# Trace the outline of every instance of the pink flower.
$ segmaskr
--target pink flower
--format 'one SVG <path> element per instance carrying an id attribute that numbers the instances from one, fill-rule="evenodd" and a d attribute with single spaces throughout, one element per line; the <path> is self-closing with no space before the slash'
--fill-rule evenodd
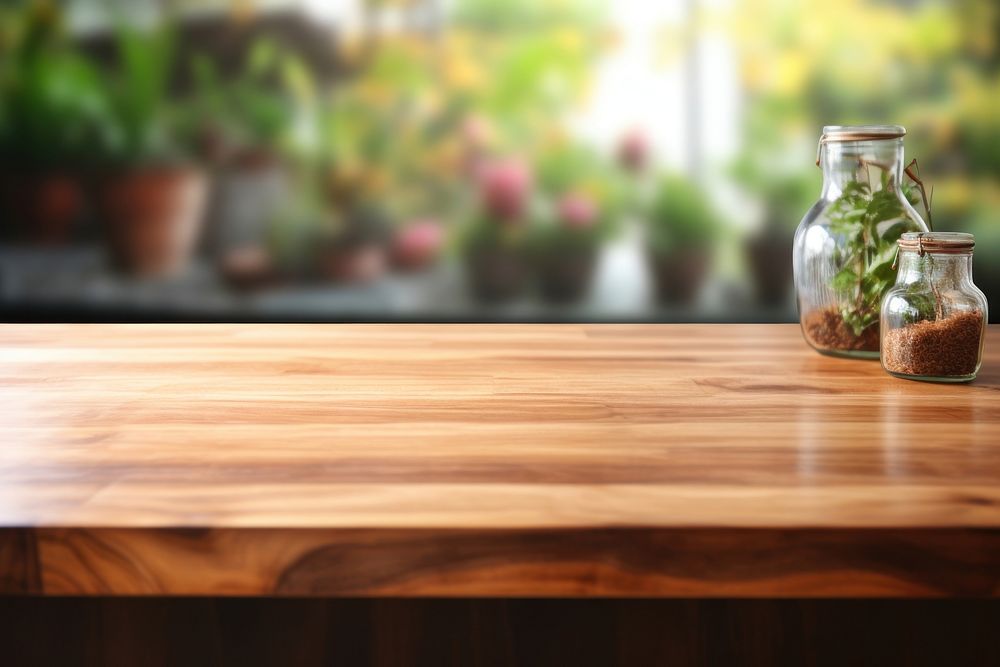
<path id="1" fill-rule="evenodd" d="M 436 219 L 416 219 L 407 224 L 396 232 L 392 245 L 392 253 L 395 264 L 401 268 L 408 269 L 415 269 L 425 267 L 434 261 L 440 252 L 444 242 L 445 235 L 443 226 Z"/>
<path id="2" fill-rule="evenodd" d="M 649 156 L 649 146 L 648 139 L 643 131 L 636 129 L 632 129 L 622 136 L 618 146 L 618 161 L 624 168 L 634 172 L 641 171 L 646 164 Z"/>
<path id="3" fill-rule="evenodd" d="M 587 229 L 593 226 L 597 220 L 597 206 L 588 196 L 578 193 L 570 193 L 563 196 L 557 204 L 557 214 L 560 221 L 568 227 L 574 229 Z"/>
<path id="4" fill-rule="evenodd" d="M 521 217 L 526 210 L 532 184 L 532 177 L 530 169 L 524 161 L 514 158 L 508 158 L 503 160 L 494 161 L 484 164 L 479 171 L 478 177 L 481 197 L 484 205 L 490 214 L 503 221 L 513 221 Z"/>

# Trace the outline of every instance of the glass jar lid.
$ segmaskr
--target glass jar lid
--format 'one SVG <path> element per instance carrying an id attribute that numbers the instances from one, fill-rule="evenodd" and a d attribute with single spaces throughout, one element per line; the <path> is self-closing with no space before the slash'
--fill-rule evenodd
<path id="1" fill-rule="evenodd" d="M 848 126 L 830 125 L 824 127 L 817 146 L 816 166 L 820 165 L 824 147 L 830 144 L 842 144 L 857 143 L 864 146 L 863 142 L 886 141 L 896 139 L 901 139 L 906 133 L 904 126 L 894 125 L 866 125 Z"/>
<path id="2" fill-rule="evenodd" d="M 873 141 L 893 139 L 905 136 L 906 132 L 904 126 L 894 125 L 870 125 L 844 126 L 833 125 L 824 127 L 820 142 L 825 143 L 863 141 Z"/>
<path id="3" fill-rule="evenodd" d="M 898 245 L 901 251 L 915 251 L 922 255 L 926 253 L 937 254 L 963 254 L 972 252 L 975 244 L 973 235 L 968 233 L 954 232 L 905 232 L 898 241 Z"/>

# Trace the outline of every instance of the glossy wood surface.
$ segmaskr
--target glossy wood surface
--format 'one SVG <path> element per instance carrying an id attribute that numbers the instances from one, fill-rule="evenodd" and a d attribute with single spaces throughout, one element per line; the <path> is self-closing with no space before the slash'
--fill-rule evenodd
<path id="1" fill-rule="evenodd" d="M 794 325 L 1 325 L 0 338 L 0 592 L 53 594 L 834 596 L 841 595 L 998 595 L 1000 589 L 1000 331 L 990 331 L 981 377 L 971 385 L 932 385 L 892 379 L 876 363 L 822 357 L 807 347 Z"/>

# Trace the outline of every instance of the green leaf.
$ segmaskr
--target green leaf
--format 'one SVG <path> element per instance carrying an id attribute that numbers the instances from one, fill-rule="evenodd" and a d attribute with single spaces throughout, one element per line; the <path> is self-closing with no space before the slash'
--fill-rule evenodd
<path id="1" fill-rule="evenodd" d="M 119 138 L 118 150 L 125 159 L 140 160 L 160 151 L 167 151 L 170 143 L 166 141 L 165 115 L 169 110 L 168 88 L 174 53 L 174 35 L 169 25 L 151 29 L 139 29 L 120 22 L 117 32 L 117 43 L 120 60 L 120 66 L 113 96 L 113 125 L 107 131 Z"/>
<path id="2" fill-rule="evenodd" d="M 859 336 L 863 330 L 864 326 L 861 320 L 861 315 L 855 310 L 849 307 L 842 308 L 841 314 L 842 318 L 847 326 L 851 328 L 855 336 Z"/>
<path id="3" fill-rule="evenodd" d="M 831 287 L 838 292 L 848 291 L 856 288 L 858 281 L 858 274 L 848 266 L 837 273 L 831 281 Z"/>
<path id="4" fill-rule="evenodd" d="M 867 197 L 870 193 L 870 187 L 867 182 L 855 181 L 851 181 L 842 189 L 842 197 Z"/>
<path id="5" fill-rule="evenodd" d="M 891 225 L 880 235 L 879 242 L 887 244 L 895 244 L 904 232 L 911 231 L 912 225 L 908 220 L 902 220 Z"/>
<path id="6" fill-rule="evenodd" d="M 278 50 L 274 43 L 268 39 L 260 38 L 253 43 L 247 58 L 246 70 L 248 75 L 253 76 L 262 76 L 271 70 L 277 60 L 278 54 Z"/>
<path id="7" fill-rule="evenodd" d="M 866 217 L 873 224 L 899 217 L 903 215 L 902 205 L 894 192 L 882 190 L 873 195 L 870 202 L 867 207 Z"/>
<path id="8" fill-rule="evenodd" d="M 831 279 L 830 287 L 842 295 L 850 295 L 850 303 L 844 303 L 841 314 L 845 323 L 857 336 L 878 321 L 881 300 L 886 291 L 895 283 L 896 271 L 892 267 L 896 252 L 895 245 L 902 233 L 912 228 L 897 192 L 889 189 L 889 178 L 882 174 L 882 189 L 873 193 L 867 182 L 851 182 L 844 186 L 841 194 L 828 210 L 831 231 L 844 236 L 835 257 L 844 268 Z M 888 227 L 880 234 L 880 226 Z"/>
<path id="9" fill-rule="evenodd" d="M 877 248 L 877 252 L 869 264 L 870 266 L 887 262 L 891 265 L 895 261 L 897 250 L 895 244 L 880 244 Z"/>
<path id="10" fill-rule="evenodd" d="M 316 98 L 316 84 L 306 64 L 301 59 L 288 54 L 281 62 L 281 72 L 285 84 L 297 101 L 303 104 L 313 104 Z"/>
<path id="11" fill-rule="evenodd" d="M 847 307 L 840 312 L 844 321 L 852 330 L 855 336 L 860 336 L 862 332 L 878 320 L 878 314 L 873 311 L 860 311 Z"/>
<path id="12" fill-rule="evenodd" d="M 831 221 L 830 228 L 832 232 L 846 236 L 855 237 L 859 235 L 863 230 L 861 219 L 861 215 L 855 218 L 843 217 Z"/>
<path id="13" fill-rule="evenodd" d="M 895 281 L 896 271 L 892 266 L 893 262 L 891 260 L 872 265 L 866 269 L 864 276 L 866 280 L 874 280 L 884 282 Z"/>
<path id="14" fill-rule="evenodd" d="M 884 291 L 892 284 L 888 281 L 884 281 L 873 279 L 868 279 L 861 282 L 861 297 L 864 304 L 877 308 L 881 301 Z"/>

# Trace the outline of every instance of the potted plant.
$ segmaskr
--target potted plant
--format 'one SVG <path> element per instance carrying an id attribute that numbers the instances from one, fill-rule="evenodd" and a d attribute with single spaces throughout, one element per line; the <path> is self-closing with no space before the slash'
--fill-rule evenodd
<path id="1" fill-rule="evenodd" d="M 703 191 L 695 184 L 678 176 L 667 176 L 661 179 L 646 216 L 646 252 L 658 299 L 663 303 L 689 303 L 695 299 L 704 282 L 711 264 L 713 250 L 721 232 L 720 220 Z"/>
<path id="2" fill-rule="evenodd" d="M 385 68 L 375 66 L 375 71 L 339 86 L 336 90 L 318 96 L 312 116 L 315 139 L 301 149 L 303 162 L 318 173 L 319 191 L 332 228 L 323 232 L 316 261 L 323 275 L 337 281 L 370 281 L 382 275 L 389 265 L 389 246 L 391 242 L 397 186 L 393 179 L 394 158 L 398 156 L 394 134 L 399 111 L 397 100 L 385 98 L 393 88 L 381 84 L 380 77 Z"/>
<path id="3" fill-rule="evenodd" d="M 264 252 L 237 253 L 233 256 L 236 264 L 243 260 L 255 272 L 233 271 L 224 274 L 231 283 L 255 286 L 281 280 L 322 280 L 349 283 L 368 283 L 384 274 L 387 263 L 386 247 L 390 228 L 388 219 L 381 207 L 373 203 L 359 203 L 346 211 L 332 207 L 322 185 L 322 181 L 307 169 L 291 181 L 293 190 L 268 217 L 266 235 L 269 244 Z M 226 264 L 223 268 L 236 269 L 243 268 Z"/>
<path id="4" fill-rule="evenodd" d="M 567 303 L 577 301 L 586 294 L 591 284 L 599 248 L 605 236 L 606 220 L 595 199 L 583 192 L 569 192 L 562 196 L 552 208 L 552 212 L 533 228 L 531 246 L 540 294 L 547 301 L 555 303 Z"/>
<path id="5" fill-rule="evenodd" d="M 236 253 L 234 266 L 227 262 L 221 265 L 224 277 L 234 286 L 253 287 L 284 281 L 301 282 L 320 278 L 321 262 L 325 245 L 332 236 L 334 227 L 328 204 L 318 190 L 319 180 L 297 172 L 296 178 L 290 179 L 290 195 L 284 198 L 266 220 L 266 245 L 261 252 Z M 241 259 L 249 266 L 239 266 Z"/>
<path id="6" fill-rule="evenodd" d="M 647 134 L 638 128 L 631 128 L 620 137 L 616 149 L 617 161 L 622 168 L 631 173 L 638 174 L 646 169 L 650 160 L 650 144 Z"/>
<path id="7" fill-rule="evenodd" d="M 320 168 L 324 175 L 322 179 L 323 204 L 332 227 L 321 234 L 319 262 L 320 272 L 327 277 L 336 281 L 357 282 L 368 282 L 381 276 L 389 265 L 388 248 L 391 237 L 391 220 L 388 208 L 382 202 L 386 186 L 382 169 L 372 163 L 356 164 L 335 163 L 332 167 Z"/>
<path id="8" fill-rule="evenodd" d="M 191 63 L 198 91 L 192 108 L 197 117 L 194 121 L 205 157 L 215 164 L 209 238 L 220 267 L 227 273 L 234 266 L 250 266 L 261 262 L 246 262 L 245 258 L 266 255 L 267 223 L 276 213 L 283 200 L 289 196 L 289 174 L 282 156 L 285 140 L 294 122 L 295 110 L 287 79 L 294 73 L 306 72 L 292 55 L 280 49 L 270 40 L 262 38 L 254 42 L 247 52 L 241 71 L 233 80 L 225 81 L 220 77 L 213 61 L 203 56 L 196 56 Z"/>
<path id="9" fill-rule="evenodd" d="M 172 29 L 165 25 L 147 31 L 123 25 L 118 28 L 118 68 L 111 76 L 107 93 L 108 107 L 101 130 L 105 164 L 99 202 L 114 263 L 127 272 L 143 276 L 166 276 L 182 271 L 191 257 L 200 231 L 207 187 L 206 176 L 185 151 L 185 141 L 168 90 L 174 58 Z"/>
<path id="10" fill-rule="evenodd" d="M 342 212 L 341 223 L 321 241 L 320 270 L 324 276 L 339 282 L 369 282 L 383 275 L 387 265 L 386 247 L 389 236 L 390 223 L 383 209 L 375 203 L 361 203 Z"/>
<path id="11" fill-rule="evenodd" d="M 525 251 L 526 229 L 531 203 L 532 175 L 526 163 L 520 159 L 509 158 L 484 163 L 479 170 L 478 183 L 479 204 L 476 212 L 464 232 L 461 243 L 471 292 L 477 299 L 487 302 L 507 301 L 519 295 L 525 287 L 528 274 L 528 265 Z"/>
<path id="12" fill-rule="evenodd" d="M 541 295 L 547 302 L 574 302 L 585 295 L 591 283 L 601 245 L 616 228 L 618 219 L 622 215 L 630 186 L 630 177 L 644 160 L 636 135 L 629 140 L 633 144 L 628 149 L 630 161 L 613 163 L 587 147 L 560 137 L 544 147 L 537 159 L 538 186 L 550 204 L 533 220 L 531 244 L 532 257 Z"/>
<path id="13" fill-rule="evenodd" d="M 68 241 L 83 208 L 80 168 L 90 148 L 91 130 L 102 103 L 100 80 L 96 71 L 86 59 L 71 50 L 64 38 L 60 15 L 49 5 L 36 4 L 18 15 L 18 20 L 8 33 L 10 40 L 0 53 L 0 173 L 0 204 L 4 208 L 2 235 L 9 240 L 58 244 Z"/>

